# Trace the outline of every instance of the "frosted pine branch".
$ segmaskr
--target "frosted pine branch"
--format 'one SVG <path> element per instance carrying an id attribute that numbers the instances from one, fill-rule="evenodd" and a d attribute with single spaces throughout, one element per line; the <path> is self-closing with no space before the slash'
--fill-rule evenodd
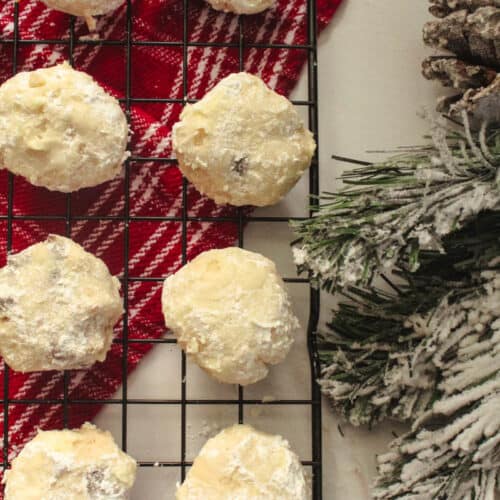
<path id="1" fill-rule="evenodd" d="M 417 428 L 409 434 L 391 444 L 391 451 L 378 457 L 379 476 L 373 497 L 379 500 L 399 499 L 412 500 L 435 499 L 458 500 L 493 500 L 500 481 L 500 472 L 498 459 L 499 449 L 499 432 L 497 427 L 491 436 L 491 421 L 497 421 L 500 410 L 500 392 L 496 392 L 482 400 L 474 407 L 466 407 L 470 421 L 461 423 L 459 415 L 452 415 L 452 423 L 447 427 L 444 419 L 430 414 L 422 428 Z M 478 449 L 474 454 L 460 448 L 460 443 L 471 438 L 473 434 L 472 445 Z M 444 432 L 450 439 L 444 442 L 437 437 Z"/>
<path id="2" fill-rule="evenodd" d="M 405 421 L 426 411 L 441 390 L 437 382 L 443 375 L 442 351 L 429 355 L 428 343 L 439 341 L 445 345 L 462 342 L 451 335 L 446 339 L 437 336 L 447 336 L 449 331 L 443 328 L 446 318 L 439 325 L 439 332 L 432 332 L 426 318 L 430 310 L 434 319 L 432 327 L 436 326 L 435 319 L 441 318 L 440 314 L 450 314 L 449 322 L 456 321 L 464 314 L 443 306 L 435 307 L 446 297 L 447 304 L 453 304 L 486 282 L 485 270 L 500 269 L 500 263 L 495 260 L 500 253 L 500 212 L 482 214 L 474 223 L 444 239 L 445 254 L 422 252 L 420 269 L 413 274 L 403 270 L 399 271 L 400 277 L 406 280 L 406 285 L 399 285 L 399 294 L 389 293 L 377 289 L 365 290 L 353 288 L 344 294 L 351 299 L 349 303 L 341 303 L 329 326 L 330 330 L 322 335 L 320 354 L 322 365 L 321 387 L 324 394 L 329 397 L 334 407 L 348 420 L 355 425 L 375 423 L 387 417 Z M 470 346 L 471 353 L 480 348 L 480 343 Z"/>
<path id="3" fill-rule="evenodd" d="M 300 271 L 309 273 L 314 284 L 333 291 L 350 286 L 367 286 L 375 274 L 392 268 L 397 261 L 405 261 L 413 272 L 419 267 L 419 255 L 422 250 L 441 250 L 443 237 L 467 223 L 484 210 L 500 209 L 499 171 L 500 165 L 500 129 L 487 130 L 483 127 L 480 132 L 474 133 L 468 128 L 466 119 L 466 126 L 453 132 L 443 122 L 435 123 L 432 134 L 433 143 L 428 147 L 410 149 L 405 153 L 380 163 L 352 170 L 341 177 L 348 188 L 337 194 L 325 194 L 314 217 L 305 221 L 292 224 L 297 236 L 293 246 L 294 259 Z"/>
<path id="4" fill-rule="evenodd" d="M 438 396 L 430 409 L 414 422 L 410 433 L 392 443 L 390 452 L 379 457 L 379 475 L 374 497 L 380 500 L 399 499 L 415 500 L 433 498 L 484 500 L 492 499 L 500 477 L 500 271 L 493 270 L 482 273 L 485 283 L 478 289 L 451 305 L 446 297 L 432 313 L 426 316 L 413 316 L 409 321 L 415 331 L 426 339 L 415 350 L 412 361 L 416 366 L 430 362 L 439 369 Z"/>

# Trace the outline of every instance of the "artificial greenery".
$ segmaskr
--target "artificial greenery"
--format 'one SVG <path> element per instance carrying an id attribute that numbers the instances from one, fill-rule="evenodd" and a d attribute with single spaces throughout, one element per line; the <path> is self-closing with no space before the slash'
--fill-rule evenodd
<path id="1" fill-rule="evenodd" d="M 379 469 L 374 496 L 378 499 L 458 499 L 483 500 L 491 499 L 500 479 L 500 297 L 500 128 L 484 126 L 474 133 L 469 126 L 466 114 L 462 126 L 442 121 L 433 126 L 431 146 L 405 149 L 404 153 L 377 164 L 361 166 L 343 175 L 347 188 L 337 194 L 329 193 L 322 197 L 313 218 L 293 224 L 298 237 L 293 244 L 295 261 L 301 271 L 308 272 L 314 284 L 338 294 L 341 301 L 326 331 L 320 333 L 321 389 L 340 413 L 353 424 L 375 424 L 386 418 L 411 422 L 411 431 L 391 444 L 390 451 L 378 458 Z"/>
<path id="2" fill-rule="evenodd" d="M 494 260 L 500 253 L 500 211 L 484 214 L 461 230 L 445 238 L 443 245 L 444 253 L 425 251 L 420 256 L 421 265 L 415 273 L 399 268 L 385 289 L 374 287 L 367 289 L 351 287 L 343 292 L 343 299 L 328 326 L 328 331 L 320 334 L 320 357 L 322 365 L 321 387 L 337 410 L 353 424 L 373 424 L 387 417 L 405 421 L 428 410 L 433 401 L 440 396 L 437 386 L 441 378 L 440 369 L 427 359 L 425 363 L 415 357 L 415 351 L 427 339 L 428 331 L 415 329 L 415 321 L 422 321 L 445 300 L 450 307 L 478 289 L 484 282 L 484 271 L 500 270 L 500 264 Z"/>
<path id="3" fill-rule="evenodd" d="M 422 378 L 430 395 L 426 407 L 415 408 L 411 432 L 391 444 L 389 452 L 378 457 L 378 475 L 375 492 L 376 499 L 413 499 L 481 500 L 493 499 L 500 479 L 500 261 L 498 256 L 490 262 L 490 269 L 480 273 L 479 282 L 465 293 L 449 292 L 436 306 L 425 314 L 412 315 L 408 319 L 408 325 L 421 340 L 407 354 L 408 379 L 399 381 L 401 386 L 422 385 Z"/>
<path id="4" fill-rule="evenodd" d="M 432 129 L 432 145 L 408 149 L 401 154 L 376 164 L 356 168 L 345 173 L 341 178 L 348 187 L 339 193 L 325 193 L 313 218 L 292 224 L 298 238 L 293 244 L 294 259 L 300 272 L 308 272 L 315 284 L 331 291 L 353 286 L 368 286 L 378 272 L 388 270 L 401 263 L 411 271 L 418 269 L 421 251 L 426 250 L 442 251 L 442 237 L 464 225 L 482 211 L 499 209 L 500 129 L 483 127 L 479 132 L 471 132 L 465 115 L 465 126 L 457 127 L 440 120 Z"/>

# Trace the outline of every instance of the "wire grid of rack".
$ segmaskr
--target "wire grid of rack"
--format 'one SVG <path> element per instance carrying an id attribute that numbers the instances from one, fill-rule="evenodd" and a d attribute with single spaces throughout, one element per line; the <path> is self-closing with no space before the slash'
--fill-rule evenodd
<path id="1" fill-rule="evenodd" d="M 129 120 L 132 103 L 142 100 L 133 98 L 131 92 L 131 80 L 133 69 L 131 53 L 134 46 L 143 45 L 167 44 L 181 47 L 183 51 L 183 99 L 144 99 L 148 102 L 177 102 L 184 105 L 196 101 L 188 98 L 188 47 L 233 47 L 239 50 L 239 70 L 244 70 L 244 49 L 250 47 L 269 49 L 276 48 L 288 50 L 301 49 L 307 51 L 308 100 L 292 101 L 296 105 L 307 106 L 310 129 L 318 141 L 318 102 L 317 21 L 316 0 L 307 0 L 307 41 L 306 45 L 288 44 L 246 44 L 244 36 L 244 17 L 239 17 L 239 39 L 237 43 L 211 43 L 188 41 L 188 12 L 189 0 L 183 0 L 183 41 L 177 42 L 135 41 L 133 33 L 133 0 L 127 0 L 126 34 L 124 42 L 86 39 L 77 39 L 75 35 L 75 18 L 71 19 L 68 39 L 45 40 L 21 39 L 19 29 L 19 4 L 15 3 L 13 19 L 13 38 L 0 39 L 0 45 L 10 45 L 12 52 L 12 74 L 16 75 L 18 68 L 18 49 L 24 43 L 68 46 L 69 63 L 73 65 L 73 53 L 76 44 L 103 45 L 122 45 L 126 55 L 125 95 L 122 100 Z M 281 405 L 308 405 L 311 409 L 311 459 L 302 463 L 312 469 L 312 496 L 314 500 L 322 500 L 322 445 L 321 422 L 321 394 L 316 381 L 319 374 L 319 361 L 315 333 L 319 317 L 320 297 L 318 290 L 309 288 L 309 319 L 307 327 L 307 341 L 311 373 L 311 399 L 283 399 L 267 402 L 260 400 L 245 400 L 243 387 L 239 387 L 237 400 L 231 401 L 219 399 L 199 400 L 188 399 L 186 388 L 187 359 L 183 352 L 181 367 L 181 397 L 179 401 L 155 400 L 154 404 L 179 404 L 181 411 L 180 460 L 168 462 L 148 461 L 138 461 L 139 467 L 179 467 L 184 481 L 187 469 L 192 463 L 186 459 L 186 411 L 188 405 L 207 404 L 237 404 L 239 424 L 245 422 L 245 406 L 266 404 Z M 187 205 L 187 180 L 183 179 L 182 198 L 182 216 L 178 218 L 169 217 L 135 218 L 130 215 L 130 163 L 136 161 L 173 161 L 173 158 L 139 158 L 131 156 L 127 162 L 125 172 L 125 208 L 123 217 L 118 218 L 124 225 L 124 272 L 122 280 L 125 291 L 134 278 L 129 275 L 129 224 L 130 220 L 153 221 L 179 221 L 182 225 L 182 262 L 186 264 L 188 251 L 187 224 L 192 221 L 205 222 L 235 222 L 238 226 L 238 246 L 244 248 L 244 229 L 247 222 L 273 223 L 290 221 L 288 217 L 257 217 L 248 215 L 240 208 L 236 218 L 194 217 L 189 215 Z M 130 343 L 140 341 L 129 339 L 128 330 L 129 305 L 128 293 L 124 293 L 124 303 L 123 338 L 115 341 L 123 344 L 122 361 L 122 395 L 120 399 L 101 401 L 79 401 L 68 398 L 69 373 L 64 373 L 64 393 L 62 407 L 64 425 L 68 427 L 68 413 L 70 404 L 109 403 L 121 405 L 122 413 L 121 421 L 122 447 L 127 451 L 128 415 L 128 405 L 147 402 L 128 398 L 127 377 L 128 349 Z M 6 216 L 0 217 L 7 222 L 7 252 L 11 251 L 13 244 L 13 222 L 19 219 L 50 220 L 59 218 L 45 215 L 25 216 L 14 214 L 14 175 L 8 174 L 8 210 Z M 9 443 L 9 405 L 19 402 L 9 398 L 9 369 L 5 366 L 3 409 L 3 455 L 2 466 L 4 470 L 9 467 L 8 457 Z M 309 173 L 309 194 L 313 195 L 311 204 L 317 203 L 315 196 L 319 191 L 319 176 L 318 151 L 316 151 Z M 69 193 L 66 198 L 65 235 L 71 237 L 73 221 L 83 219 L 72 215 L 72 198 Z M 306 283 L 308 279 L 298 278 L 284 278 L 285 282 Z M 147 341 L 157 343 L 173 343 L 174 339 L 163 338 Z M 105 216 L 96 216 L 95 220 L 106 220 Z"/>

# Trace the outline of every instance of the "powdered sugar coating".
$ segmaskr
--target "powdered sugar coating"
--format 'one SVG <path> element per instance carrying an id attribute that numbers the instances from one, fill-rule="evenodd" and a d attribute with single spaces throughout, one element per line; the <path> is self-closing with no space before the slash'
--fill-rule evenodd
<path id="1" fill-rule="evenodd" d="M 275 2 L 274 0 L 207 0 L 208 2 L 214 9 L 226 12 L 230 12 L 238 14 L 254 14 L 259 13 L 273 6 Z"/>
<path id="2" fill-rule="evenodd" d="M 119 175 L 124 161 L 127 157 L 128 126 L 126 118 L 117 100 L 105 92 L 89 75 L 73 69 L 65 63 L 54 67 L 19 73 L 0 87 L 0 166 L 26 178 L 32 184 L 56 191 L 69 192 L 103 183 Z"/>
<path id="3" fill-rule="evenodd" d="M 118 448 L 109 432 L 102 431 L 87 422 L 79 430 L 39 431 L 36 437 L 27 444 L 12 464 L 12 469 L 6 472 L 4 477 L 5 489 L 5 500 L 126 500 L 135 480 L 137 462 Z"/>
<path id="4" fill-rule="evenodd" d="M 167 325 L 171 328 L 179 344 L 198 365 L 220 381 L 225 383 L 246 385 L 254 383 L 266 377 L 268 373 L 268 365 L 280 363 L 287 355 L 293 342 L 293 332 L 298 326 L 298 321 L 292 312 L 289 297 L 273 262 L 258 254 L 237 248 L 228 248 L 221 250 L 212 250 L 203 253 L 165 281 L 162 297 L 163 311 Z"/>
<path id="5" fill-rule="evenodd" d="M 289 192 L 310 165 L 316 146 L 311 132 L 306 129 L 302 120 L 289 100 L 268 88 L 260 78 L 246 73 L 237 73 L 225 78 L 198 103 L 186 106 L 181 115 L 181 121 L 173 127 L 173 144 L 182 172 L 200 191 L 221 204 L 265 206 L 275 204 Z"/>
<path id="6" fill-rule="evenodd" d="M 176 495 L 176 500 L 253 500 L 257 499 L 276 500 L 307 500 L 309 495 L 303 468 L 297 456 L 291 449 L 288 442 L 280 436 L 274 436 L 260 432 L 247 425 L 236 425 L 221 432 L 205 444 L 189 472 L 185 481 L 178 489 Z"/>
<path id="7" fill-rule="evenodd" d="M 105 14 L 114 10 L 124 3 L 125 0 L 42 0 L 48 7 L 77 16 L 86 17 Z"/>
<path id="8" fill-rule="evenodd" d="M 36 244 L 17 254 L 9 257 L 7 266 L 0 270 L 0 353 L 8 365 L 15 370 L 23 372 L 88 368 L 97 361 L 103 361 L 111 345 L 113 334 L 113 327 L 123 313 L 123 307 L 119 292 L 120 282 L 110 274 L 104 262 L 84 250 L 79 245 L 64 237 L 52 235 L 45 242 Z"/>

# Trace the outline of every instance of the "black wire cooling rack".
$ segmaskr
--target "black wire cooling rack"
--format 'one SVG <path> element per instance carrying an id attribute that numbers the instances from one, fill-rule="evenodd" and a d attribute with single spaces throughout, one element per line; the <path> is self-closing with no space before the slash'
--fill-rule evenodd
<path id="1" fill-rule="evenodd" d="M 122 361 L 122 389 L 121 398 L 106 400 L 90 400 L 80 401 L 68 398 L 69 372 L 64 374 L 64 398 L 55 402 L 61 405 L 64 424 L 68 425 L 70 404 L 113 404 L 121 406 L 121 429 L 122 447 L 126 452 L 128 437 L 128 411 L 131 404 L 175 405 L 180 407 L 180 461 L 138 461 L 140 467 L 175 467 L 180 469 L 180 478 L 184 480 L 187 468 L 193 463 L 186 459 L 187 409 L 189 405 L 237 405 L 239 423 L 245 422 L 245 406 L 258 405 L 296 405 L 310 407 L 311 460 L 301 462 L 312 470 L 313 500 L 322 500 L 322 444 L 321 421 L 321 394 L 316 381 L 319 374 L 319 362 L 315 334 L 319 316 L 320 296 L 317 290 L 309 288 L 309 319 L 307 329 L 310 370 L 311 399 L 283 399 L 268 401 L 245 399 L 243 388 L 239 388 L 237 399 L 231 400 L 224 399 L 196 400 L 187 398 L 186 381 L 187 367 L 186 356 L 182 353 L 181 372 L 181 398 L 165 400 L 134 399 L 128 397 L 127 372 L 129 343 L 144 342 L 159 344 L 176 342 L 171 338 L 162 338 L 153 340 L 129 339 L 129 306 L 127 293 L 124 294 L 124 309 L 123 338 L 114 341 L 123 344 Z M 130 121 L 131 103 L 138 102 L 131 94 L 131 81 L 134 69 L 131 54 L 134 46 L 169 44 L 183 49 L 183 99 L 147 99 L 147 102 L 170 102 L 184 104 L 194 101 L 188 98 L 188 48 L 193 47 L 231 47 L 239 50 L 239 69 L 243 71 L 245 60 L 245 49 L 250 48 L 294 50 L 299 49 L 307 52 L 308 93 L 307 100 L 293 101 L 296 105 L 307 106 L 310 129 L 318 141 L 318 104 L 317 23 L 316 0 L 304 0 L 307 5 L 307 43 L 303 45 L 291 44 L 246 44 L 244 34 L 244 17 L 239 17 L 239 42 L 229 43 L 190 42 L 188 35 L 188 14 L 189 0 L 183 0 L 183 40 L 178 42 L 135 41 L 133 31 L 133 0 L 127 0 L 126 36 L 123 41 L 79 39 L 75 36 L 75 19 L 71 19 L 68 39 L 24 40 L 20 37 L 19 22 L 19 4 L 15 2 L 13 18 L 13 37 L 0 40 L 0 45 L 8 46 L 12 53 L 12 75 L 16 74 L 18 69 L 18 49 L 24 44 L 66 45 L 68 49 L 69 61 L 73 65 L 73 52 L 77 44 L 123 46 L 126 55 L 125 96 L 122 100 Z M 158 222 L 175 220 L 182 224 L 182 261 L 186 264 L 188 251 L 188 222 L 232 222 L 238 224 L 238 245 L 244 248 L 244 229 L 247 222 L 272 223 L 290 221 L 285 217 L 260 217 L 248 215 L 240 209 L 237 217 L 191 217 L 188 212 L 187 195 L 188 182 L 184 179 L 182 194 L 182 217 L 135 217 L 130 215 L 130 163 L 135 161 L 168 162 L 173 160 L 169 158 L 144 158 L 130 157 L 127 163 L 125 174 L 125 208 L 123 216 L 111 218 L 123 224 L 124 240 L 124 272 L 122 281 L 125 291 L 135 278 L 129 275 L 129 221 Z M 61 218 L 41 214 L 28 216 L 14 214 L 14 177 L 9 173 L 8 182 L 8 210 L 6 216 L 0 216 L 7 224 L 7 252 L 11 251 L 13 244 L 13 221 L 26 219 L 39 220 L 64 220 L 66 236 L 71 237 L 73 222 L 79 220 L 110 220 L 105 216 L 74 216 L 72 212 L 72 196 L 66 195 L 66 215 Z M 3 469 L 8 468 L 9 432 L 9 406 L 16 403 L 33 404 L 41 402 L 9 399 L 9 370 L 6 366 L 4 377 L 4 396 L 2 402 L 4 418 L 3 427 Z M 309 174 L 309 195 L 316 195 L 319 191 L 318 152 L 316 152 Z M 283 279 L 290 283 L 307 283 L 306 279 L 296 277 Z M 311 204 L 318 203 L 313 196 Z M 161 278 L 149 278 L 156 282 Z"/>

